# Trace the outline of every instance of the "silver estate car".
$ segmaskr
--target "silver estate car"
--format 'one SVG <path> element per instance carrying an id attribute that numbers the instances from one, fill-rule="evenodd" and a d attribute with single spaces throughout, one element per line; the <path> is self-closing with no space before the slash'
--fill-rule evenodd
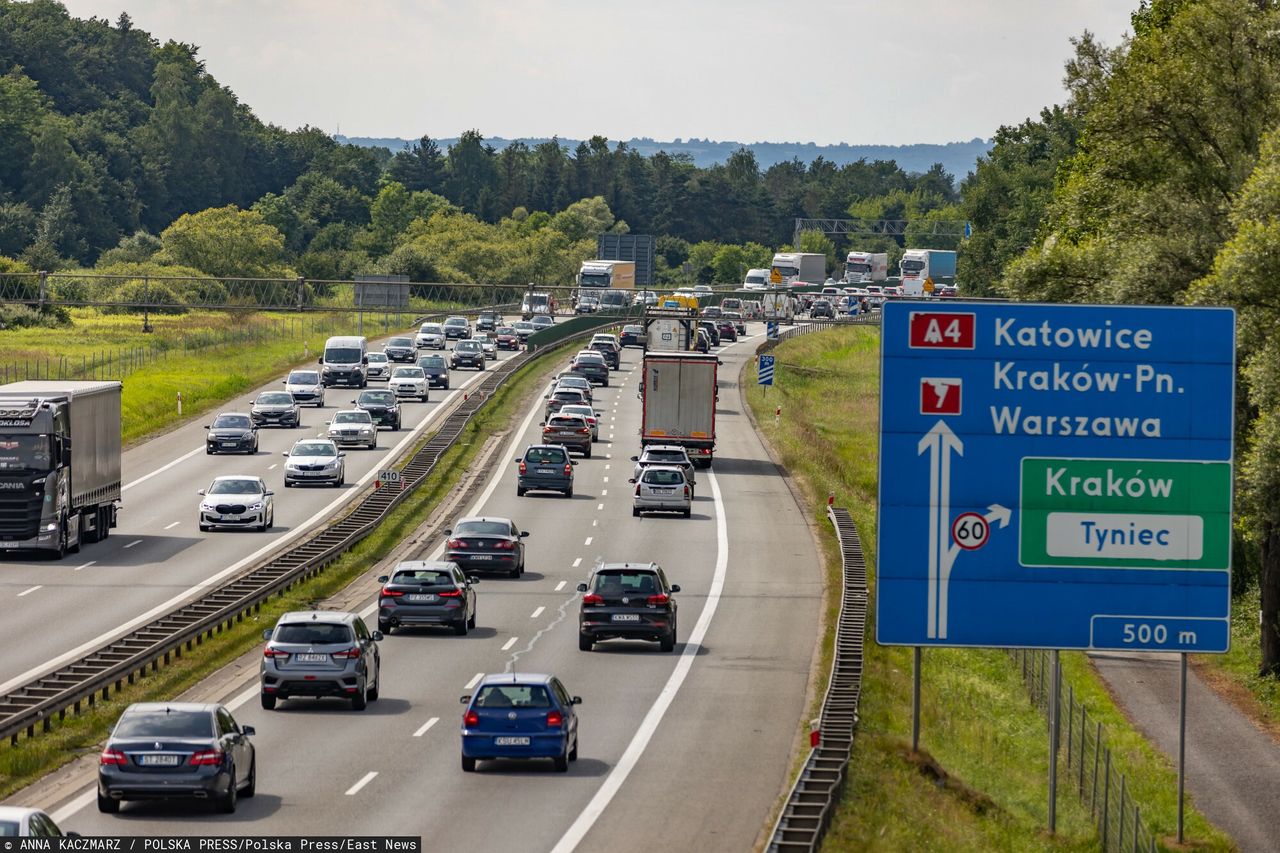
<path id="1" fill-rule="evenodd" d="M 298 484 L 327 484 L 339 487 L 345 483 L 345 454 L 341 453 L 333 441 L 322 438 L 300 440 L 294 444 L 291 450 L 282 454 L 286 459 L 284 474 L 284 487 L 291 487 Z"/>
<path id="2" fill-rule="evenodd" d="M 371 414 L 363 409 L 351 409 L 337 412 L 329 423 L 326 436 L 338 446 L 362 445 L 370 449 L 377 449 L 377 425 L 373 422 Z"/>
<path id="3" fill-rule="evenodd" d="M 635 486 L 633 501 L 633 516 L 640 516 L 643 512 L 656 511 L 680 512 L 686 518 L 691 517 L 692 490 L 682 469 L 674 466 L 645 466 L 638 479 L 633 478 L 628 481 Z"/>

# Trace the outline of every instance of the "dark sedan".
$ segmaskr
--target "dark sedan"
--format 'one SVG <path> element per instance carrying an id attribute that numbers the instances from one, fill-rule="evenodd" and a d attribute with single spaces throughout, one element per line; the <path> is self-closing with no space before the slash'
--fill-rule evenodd
<path id="1" fill-rule="evenodd" d="M 520 350 L 520 346 L 521 340 L 515 328 L 510 326 L 500 326 L 495 333 L 495 341 L 498 349 Z"/>
<path id="2" fill-rule="evenodd" d="M 605 361 L 603 355 L 596 351 L 579 352 L 570 366 L 570 371 L 582 374 L 592 383 L 605 387 L 609 387 L 609 366 Z"/>
<path id="3" fill-rule="evenodd" d="M 361 393 L 356 399 L 352 401 L 357 408 L 368 412 L 375 425 L 387 426 L 394 430 L 400 430 L 402 421 L 396 393 L 386 390 L 368 390 Z"/>
<path id="4" fill-rule="evenodd" d="M 444 531 L 450 537 L 446 543 L 445 559 L 458 564 L 464 571 L 476 570 L 504 572 L 513 578 L 523 575 L 525 560 L 525 546 L 522 540 L 530 534 L 526 531 L 521 531 L 510 519 L 491 517 L 462 518 L 454 528 Z"/>
<path id="5" fill-rule="evenodd" d="M 275 426 L 295 428 L 301 426 L 299 406 L 291 393 L 285 392 L 262 392 L 254 401 L 251 407 L 250 414 L 254 423 L 259 426 Z"/>
<path id="6" fill-rule="evenodd" d="M 252 454 L 258 452 L 259 442 L 257 428 L 248 414 L 232 413 L 225 413 L 218 415 L 210 425 L 204 428 L 209 431 L 206 440 L 206 453 L 210 455 L 221 452 L 242 452 Z"/>
<path id="7" fill-rule="evenodd" d="M 620 369 L 620 354 L 618 348 L 612 343 L 600 341 L 593 341 L 588 347 L 600 352 L 608 366 L 615 370 Z"/>
<path id="8" fill-rule="evenodd" d="M 718 326 L 715 322 L 707 320 L 700 321 L 698 327 L 706 332 L 710 340 L 711 346 L 719 346 L 721 342 Z"/>
<path id="9" fill-rule="evenodd" d="M 124 710 L 99 757 L 97 808 L 104 813 L 117 813 L 125 800 L 188 798 L 213 801 L 221 813 L 235 812 L 238 796 L 251 797 L 256 793 L 256 754 L 249 737 L 255 733 L 251 726 L 241 727 L 223 705 L 210 704 L 166 703 L 135 703 Z"/>
<path id="10" fill-rule="evenodd" d="M 417 358 L 417 349 L 414 339 L 410 337 L 392 337 L 384 346 L 383 351 L 391 362 L 411 363 Z"/>
<path id="11" fill-rule="evenodd" d="M 450 367 L 455 370 L 464 367 L 471 367 L 481 370 L 485 370 L 486 357 L 480 342 L 468 339 L 456 342 L 450 361 Z"/>
<path id="12" fill-rule="evenodd" d="M 619 336 L 619 342 L 624 348 L 635 346 L 643 347 L 646 343 L 647 339 L 645 328 L 641 325 L 627 325 L 623 327 Z"/>
<path id="13" fill-rule="evenodd" d="M 419 358 L 418 366 L 422 368 L 428 380 L 429 387 L 439 387 L 447 390 L 450 386 L 449 367 L 443 355 L 429 355 Z"/>
<path id="14" fill-rule="evenodd" d="M 472 586 L 479 579 L 465 576 L 457 564 L 444 561 L 406 561 L 398 564 L 390 576 L 382 576 L 377 580 L 384 585 L 379 594 L 378 627 L 385 634 L 390 634 L 395 628 L 424 626 L 451 627 L 456 634 L 464 636 L 476 625 L 476 594 Z"/>
<path id="15" fill-rule="evenodd" d="M 501 322 L 502 318 L 494 312 L 482 312 L 477 316 L 476 327 L 476 331 L 493 331 Z"/>
<path id="16" fill-rule="evenodd" d="M 577 587 L 582 594 L 579 623 L 579 649 L 589 652 L 597 641 L 613 638 L 659 641 L 662 652 L 674 650 L 677 630 L 677 606 L 673 595 L 681 590 L 679 586 L 669 584 L 661 567 L 651 563 L 638 564 L 620 563 L 602 565 L 593 573 L 589 582 Z"/>

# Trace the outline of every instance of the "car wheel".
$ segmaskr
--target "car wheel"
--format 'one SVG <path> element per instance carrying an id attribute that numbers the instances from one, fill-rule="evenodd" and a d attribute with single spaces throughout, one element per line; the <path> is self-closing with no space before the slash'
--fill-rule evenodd
<path id="1" fill-rule="evenodd" d="M 378 630 L 385 635 L 390 635 L 393 630 L 392 622 L 379 620 L 378 623 Z"/>
<path id="2" fill-rule="evenodd" d="M 591 440 L 593 443 L 598 442 L 598 434 L 593 434 Z"/>
<path id="3" fill-rule="evenodd" d="M 366 709 L 368 700 L 366 692 L 366 688 L 362 685 L 351 699 L 351 709 L 354 711 L 363 711 Z"/>
<path id="4" fill-rule="evenodd" d="M 112 814 L 119 813 L 121 804 L 119 800 L 114 799 L 108 796 L 105 798 L 99 790 L 97 797 L 97 803 L 98 809 L 101 813 Z"/>
<path id="5" fill-rule="evenodd" d="M 237 802 L 237 788 L 235 776 L 235 769 L 233 764 L 230 771 L 231 775 L 227 793 L 217 801 L 217 807 L 218 811 L 225 814 L 230 814 L 236 812 Z"/>
<path id="6" fill-rule="evenodd" d="M 526 489 L 521 487 L 517 487 L 516 493 L 518 497 L 523 497 L 526 493 Z"/>
<path id="7" fill-rule="evenodd" d="M 565 750 L 563 754 L 554 758 L 554 768 L 556 772 L 567 772 L 569 767 L 568 745 L 566 742 Z"/>
<path id="8" fill-rule="evenodd" d="M 478 615 L 474 610 L 472 614 L 468 620 L 467 625 L 470 630 L 476 628 Z"/>
<path id="9" fill-rule="evenodd" d="M 250 769 L 249 780 L 241 794 L 244 798 L 253 798 L 256 794 L 256 754 Z"/>
<path id="10" fill-rule="evenodd" d="M 208 525 L 202 524 L 202 523 L 197 525 L 200 532 L 209 532 L 212 528 Z"/>
<path id="11" fill-rule="evenodd" d="M 274 710 L 277 702 L 277 698 L 275 695 L 264 692 L 260 694 L 261 707 L 265 710 Z"/>
<path id="12" fill-rule="evenodd" d="M 675 633 L 674 628 L 669 634 L 662 637 L 660 641 L 660 650 L 663 652 L 670 652 L 674 650 L 675 644 Z"/>
<path id="13" fill-rule="evenodd" d="M 379 670 L 378 675 L 372 688 L 369 690 L 367 695 L 368 701 L 378 701 L 380 694 L 380 667 Z"/>
<path id="14" fill-rule="evenodd" d="M 206 455 L 214 455 L 214 451 L 210 448 L 206 446 Z"/>
<path id="15" fill-rule="evenodd" d="M 522 572 L 522 567 L 516 565 L 509 573 L 509 577 L 513 579 L 517 579 L 521 576 Z"/>
<path id="16" fill-rule="evenodd" d="M 564 491 L 564 493 L 566 498 L 573 498 L 573 489 L 574 488 L 570 487 Z"/>
<path id="17" fill-rule="evenodd" d="M 373 450 L 377 449 L 377 443 L 376 438 L 370 442 L 367 446 L 367 450 Z"/>
<path id="18" fill-rule="evenodd" d="M 641 510 L 637 507 L 633 507 L 633 512 L 632 510 L 633 517 L 641 517 Z"/>
<path id="19" fill-rule="evenodd" d="M 691 508 L 687 508 L 683 510 L 683 517 L 687 519 L 691 517 Z"/>
<path id="20" fill-rule="evenodd" d="M 284 486 L 285 488 L 289 488 L 293 487 L 294 483 L 291 481 L 286 479 L 284 482 Z"/>
<path id="21" fill-rule="evenodd" d="M 576 734 L 575 736 L 573 744 L 568 757 L 570 761 L 578 761 L 578 750 L 579 744 Z"/>
<path id="22" fill-rule="evenodd" d="M 589 443 L 583 447 L 583 452 L 584 458 L 591 458 L 592 454 L 592 449 Z"/>
<path id="23" fill-rule="evenodd" d="M 579 633 L 578 646 L 581 651 L 592 651 L 594 644 L 594 642 L 591 636 L 587 634 Z"/>
<path id="24" fill-rule="evenodd" d="M 461 759 L 461 767 L 464 772 L 475 772 L 477 764 L 477 760 L 462 754 Z"/>

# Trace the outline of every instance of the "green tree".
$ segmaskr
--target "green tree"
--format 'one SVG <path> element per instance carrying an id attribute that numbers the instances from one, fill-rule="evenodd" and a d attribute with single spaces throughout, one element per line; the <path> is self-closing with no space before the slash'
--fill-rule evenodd
<path id="1" fill-rule="evenodd" d="M 396 153 L 388 166 L 387 175 L 390 180 L 402 184 L 408 191 L 429 191 L 435 193 L 440 192 L 443 188 L 445 174 L 445 161 L 437 143 L 425 134 L 418 142 L 406 145 L 405 150 Z"/>
<path id="2" fill-rule="evenodd" d="M 194 268 L 210 275 L 222 277 L 281 277 L 290 274 L 284 263 L 284 236 L 257 212 L 226 206 L 181 216 L 160 234 L 162 249 L 156 257 L 160 262 Z"/>

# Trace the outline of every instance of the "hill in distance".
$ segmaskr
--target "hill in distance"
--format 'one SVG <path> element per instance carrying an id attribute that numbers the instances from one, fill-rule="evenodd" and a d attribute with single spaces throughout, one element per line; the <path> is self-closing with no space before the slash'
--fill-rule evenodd
<path id="1" fill-rule="evenodd" d="M 631 138 L 625 144 L 647 157 L 664 150 L 668 154 L 688 154 L 697 166 L 704 168 L 726 161 L 731 153 L 743 146 L 753 151 L 761 169 L 796 158 L 808 164 L 820 156 L 827 161 L 842 165 L 864 159 L 870 162 L 878 160 L 894 161 L 907 173 L 922 173 L 938 162 L 959 182 L 975 168 L 976 160 L 991 149 L 993 141 L 976 138 L 966 142 L 951 142 L 942 144 L 880 145 L 856 145 L 846 144 L 824 145 L 795 142 L 766 142 L 748 143 L 696 139 L 663 141 L 646 138 Z M 396 153 L 415 140 L 337 135 L 337 141 L 367 147 L 384 147 Z M 489 136 L 485 141 L 499 151 L 516 140 Z M 530 147 L 548 140 L 544 138 L 519 138 Z M 456 138 L 436 139 L 442 149 L 456 142 Z M 559 139 L 571 151 L 579 144 L 579 140 Z"/>

